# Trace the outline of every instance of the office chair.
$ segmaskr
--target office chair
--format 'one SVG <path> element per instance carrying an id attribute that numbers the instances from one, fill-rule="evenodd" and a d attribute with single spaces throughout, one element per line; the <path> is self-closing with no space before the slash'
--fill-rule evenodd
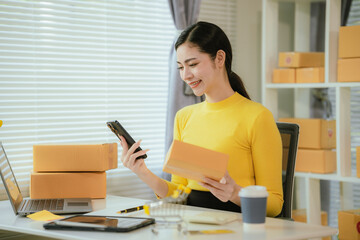
<path id="1" fill-rule="evenodd" d="M 283 181 L 283 195 L 284 201 L 281 213 L 276 218 L 282 218 L 292 220 L 292 209 L 293 197 L 294 177 L 296 158 L 298 146 L 299 126 L 296 124 L 291 123 L 277 122 L 277 126 L 279 130 L 281 136 L 283 147 L 283 173 L 282 177 Z"/>

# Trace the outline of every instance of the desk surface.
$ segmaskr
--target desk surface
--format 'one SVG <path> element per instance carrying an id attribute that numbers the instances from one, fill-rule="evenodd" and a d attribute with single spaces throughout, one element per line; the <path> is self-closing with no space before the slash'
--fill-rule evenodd
<path id="1" fill-rule="evenodd" d="M 130 240 L 135 239 L 147 240 L 164 239 L 204 239 L 208 240 L 221 238 L 222 240 L 239 239 L 264 239 L 268 240 L 275 239 L 302 239 L 323 237 L 337 234 L 337 229 L 333 228 L 290 221 L 272 218 L 266 218 L 265 231 L 261 233 L 248 233 L 244 232 L 240 212 L 239 215 L 239 220 L 223 225 L 188 224 L 188 230 L 230 229 L 235 233 L 228 234 L 200 235 L 201 234 L 183 236 L 178 234 L 177 229 L 161 229 L 158 235 L 153 234 L 150 226 L 127 233 L 92 232 L 82 231 L 46 230 L 42 227 L 44 222 L 34 221 L 25 217 L 15 216 L 13 212 L 9 201 L 0 201 L 0 229 L 17 232 L 60 239 L 102 239 L 126 239 Z M 105 199 L 93 200 L 94 210 L 90 215 L 100 215 L 121 216 L 115 212 L 120 210 L 144 204 L 145 200 L 121 197 L 113 196 L 109 196 Z M 205 209 L 202 208 L 186 206 L 185 216 L 198 213 Z M 145 216 L 142 210 L 138 212 L 126 214 L 128 216 Z"/>

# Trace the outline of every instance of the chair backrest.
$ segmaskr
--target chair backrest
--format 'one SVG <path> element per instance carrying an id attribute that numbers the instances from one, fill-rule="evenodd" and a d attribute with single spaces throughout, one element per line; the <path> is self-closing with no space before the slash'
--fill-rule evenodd
<path id="1" fill-rule="evenodd" d="M 291 219 L 292 217 L 293 190 L 294 184 L 294 177 L 296 158 L 298 146 L 299 126 L 296 124 L 292 123 L 276 122 L 277 126 L 281 135 L 282 142 L 283 146 L 283 194 L 284 202 L 283 207 L 281 213 L 276 217 Z"/>

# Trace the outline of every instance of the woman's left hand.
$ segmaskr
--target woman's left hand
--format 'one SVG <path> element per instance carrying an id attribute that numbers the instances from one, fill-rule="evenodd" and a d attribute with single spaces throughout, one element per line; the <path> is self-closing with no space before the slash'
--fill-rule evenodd
<path id="1" fill-rule="evenodd" d="M 238 195 L 238 194 L 241 189 L 241 187 L 235 183 L 235 182 L 230 176 L 228 172 L 229 171 L 226 171 L 225 176 L 219 181 L 204 177 L 203 182 L 200 182 L 200 186 L 201 185 L 209 190 L 213 195 L 223 202 L 231 201 L 236 204 L 240 206 L 240 199 Z"/>

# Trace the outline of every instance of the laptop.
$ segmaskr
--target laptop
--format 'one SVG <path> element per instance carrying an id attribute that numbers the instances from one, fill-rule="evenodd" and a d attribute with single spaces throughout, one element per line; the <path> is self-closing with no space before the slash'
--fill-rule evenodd
<path id="1" fill-rule="evenodd" d="M 55 214 L 65 214 L 86 213 L 92 211 L 92 204 L 90 198 L 86 199 L 79 198 L 67 199 L 24 199 L 21 193 L 14 174 L 11 167 L 3 146 L 0 141 L 0 175 L 6 191 L 10 201 L 15 214 L 23 216 L 43 210 L 47 210 Z"/>

